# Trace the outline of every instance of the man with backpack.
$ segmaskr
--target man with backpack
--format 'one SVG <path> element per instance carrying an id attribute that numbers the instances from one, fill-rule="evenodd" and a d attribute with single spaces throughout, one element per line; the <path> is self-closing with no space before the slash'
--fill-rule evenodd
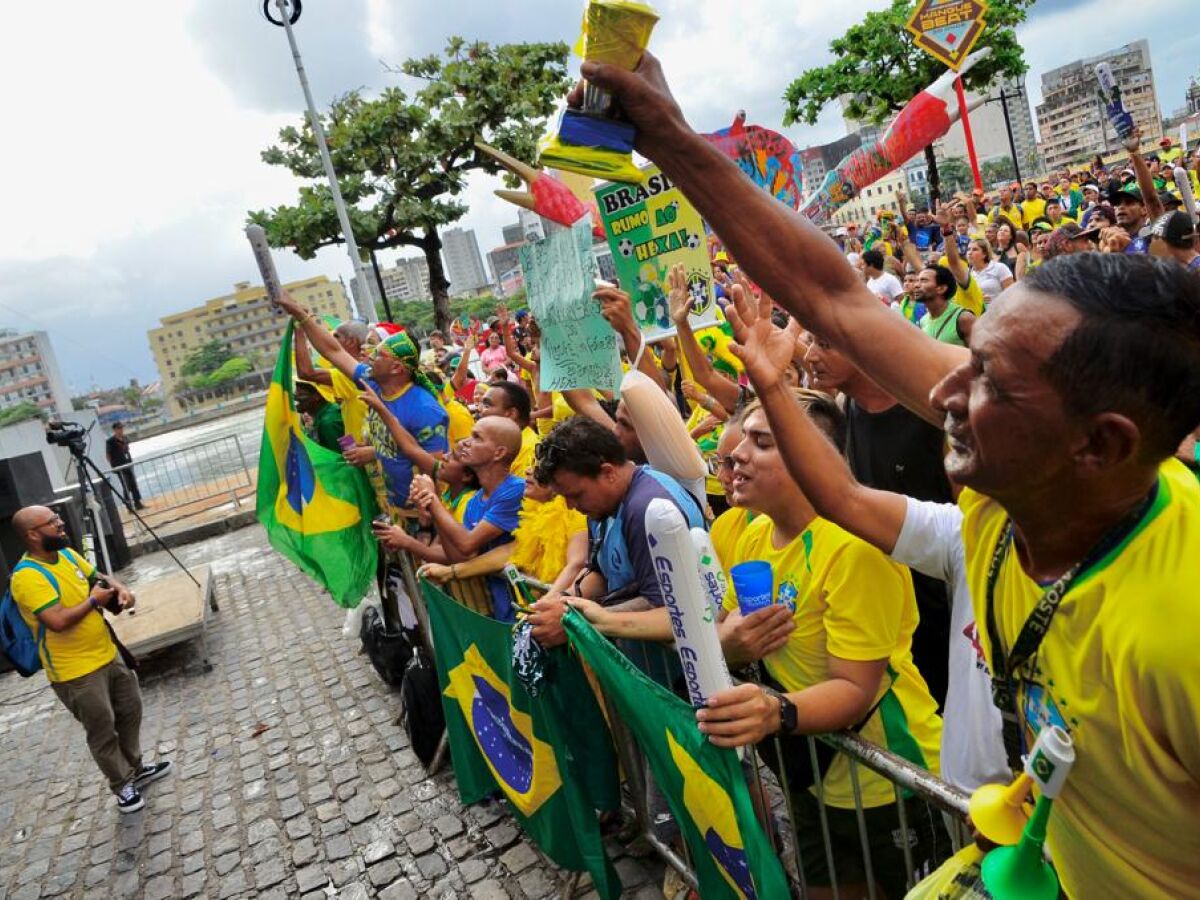
<path id="1" fill-rule="evenodd" d="M 133 812 L 145 806 L 138 788 L 169 773 L 171 762 L 143 763 L 139 735 L 143 707 L 137 678 L 122 658 L 119 647 L 101 609 L 118 612 L 133 608 L 136 599 L 126 586 L 109 576 L 101 576 L 82 555 L 71 549 L 63 520 L 51 509 L 33 505 L 16 512 L 11 525 L 27 551 L 14 568 L 9 593 L 0 605 L 5 651 L 22 675 L 28 676 L 42 667 L 56 695 L 85 729 L 89 750 L 117 798 L 117 808 L 123 813 Z"/>

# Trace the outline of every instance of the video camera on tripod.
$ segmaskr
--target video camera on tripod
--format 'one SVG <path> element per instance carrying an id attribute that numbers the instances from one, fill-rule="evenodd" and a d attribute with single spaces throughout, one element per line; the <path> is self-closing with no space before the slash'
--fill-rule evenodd
<path id="1" fill-rule="evenodd" d="M 84 454 L 86 447 L 87 430 L 77 423 L 60 421 L 50 421 L 46 427 L 46 439 L 49 444 L 65 447 L 76 456 Z"/>

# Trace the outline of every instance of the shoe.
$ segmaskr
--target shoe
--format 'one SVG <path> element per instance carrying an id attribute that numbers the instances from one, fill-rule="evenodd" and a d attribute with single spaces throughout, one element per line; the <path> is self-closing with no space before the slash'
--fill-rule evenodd
<path id="1" fill-rule="evenodd" d="M 135 812 L 142 809 L 146 803 L 134 784 L 131 781 L 121 788 L 117 795 L 117 806 L 119 811 L 126 814 Z"/>
<path id="2" fill-rule="evenodd" d="M 164 760 L 156 763 L 148 764 L 143 764 L 134 775 L 132 783 L 139 788 L 151 782 L 159 779 L 170 773 L 173 767 L 169 760 Z"/>
<path id="3" fill-rule="evenodd" d="M 146 505 L 142 502 L 138 502 L 134 505 L 136 510 L 142 510 L 146 509 Z"/>

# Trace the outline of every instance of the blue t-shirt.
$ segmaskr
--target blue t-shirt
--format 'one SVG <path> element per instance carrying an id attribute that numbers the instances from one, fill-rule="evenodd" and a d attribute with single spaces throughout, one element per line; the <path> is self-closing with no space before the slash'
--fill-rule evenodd
<path id="1" fill-rule="evenodd" d="M 933 249 L 935 250 L 943 244 L 940 225 L 930 224 L 925 226 L 908 225 L 913 242 L 917 249 L 923 251 Z"/>
<path id="2" fill-rule="evenodd" d="M 1127 254 L 1149 254 L 1150 237 L 1144 237 L 1139 234 L 1133 237 L 1123 252 Z"/>
<path id="3" fill-rule="evenodd" d="M 488 496 L 480 489 L 468 500 L 464 512 L 462 523 L 465 528 L 472 530 L 482 522 L 487 522 L 504 532 L 480 549 L 481 554 L 513 540 L 512 534 L 518 526 L 520 509 L 524 496 L 525 480 L 509 474 Z M 507 622 L 515 621 L 509 584 L 504 577 L 491 575 L 486 578 L 492 600 L 493 614 L 497 620 Z"/>
<path id="4" fill-rule="evenodd" d="M 449 449 L 447 437 L 448 415 L 441 403 L 428 391 L 414 382 L 400 396 L 392 399 L 384 399 L 384 403 L 399 422 L 417 441 L 423 449 L 431 453 L 446 453 Z M 390 504 L 397 507 L 406 507 L 413 473 L 413 463 L 399 450 L 382 420 L 372 410 L 367 419 L 368 440 L 375 450 L 383 472 Z M 354 372 L 354 380 L 367 384 L 383 398 L 383 392 L 371 376 L 368 364 L 360 363 Z"/>

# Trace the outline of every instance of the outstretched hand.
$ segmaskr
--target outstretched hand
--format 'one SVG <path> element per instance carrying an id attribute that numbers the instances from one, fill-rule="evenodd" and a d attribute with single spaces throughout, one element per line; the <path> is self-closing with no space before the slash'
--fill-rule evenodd
<path id="1" fill-rule="evenodd" d="M 632 303 L 629 295 L 615 286 L 607 285 L 598 288 L 592 296 L 600 303 L 600 313 L 617 333 L 623 335 L 637 329 L 632 310 Z"/>
<path id="2" fill-rule="evenodd" d="M 748 376 L 760 394 L 777 385 L 792 362 L 801 328 L 798 322 L 793 318 L 786 329 L 780 329 L 771 320 L 772 302 L 765 294 L 756 299 L 741 283 L 732 288 L 732 303 L 726 308 L 726 315 L 732 327 L 736 343 L 730 345 L 730 350 L 742 363 Z"/>
<path id="3" fill-rule="evenodd" d="M 694 301 L 689 288 L 686 272 L 683 265 L 677 264 L 671 267 L 667 277 L 668 289 L 669 316 L 674 324 L 678 326 L 686 321 Z"/>
<path id="4" fill-rule="evenodd" d="M 386 408 L 382 400 L 377 393 L 369 384 L 361 380 L 358 384 L 362 390 L 358 396 L 359 400 L 378 413 L 384 412 Z"/>

